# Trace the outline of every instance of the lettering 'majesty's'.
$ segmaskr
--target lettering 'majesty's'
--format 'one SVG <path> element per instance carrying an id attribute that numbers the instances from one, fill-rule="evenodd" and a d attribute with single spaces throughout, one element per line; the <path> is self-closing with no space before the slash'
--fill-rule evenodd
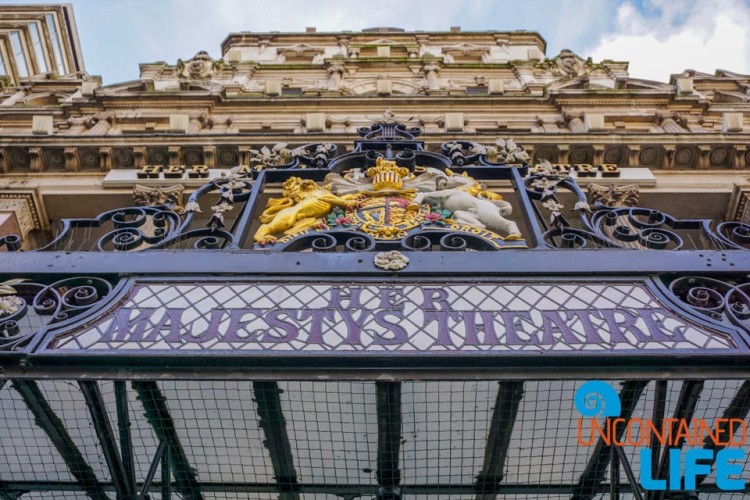
<path id="1" fill-rule="evenodd" d="M 378 289 L 376 298 L 372 298 L 372 288 L 368 289 L 368 298 L 364 300 L 364 287 L 331 286 L 325 307 L 273 308 L 258 308 L 249 303 L 246 307 L 216 308 L 202 312 L 202 321 L 186 321 L 186 308 L 120 308 L 102 332 L 102 341 L 137 342 L 203 343 L 215 341 L 278 344 L 296 341 L 308 344 L 323 344 L 325 332 L 334 328 L 345 337 L 343 343 L 352 346 L 381 345 L 400 345 L 406 343 L 412 329 L 434 331 L 435 344 L 446 348 L 466 346 L 527 345 L 549 346 L 562 342 L 567 344 L 604 343 L 611 344 L 653 341 L 682 341 L 686 325 L 678 320 L 679 326 L 665 327 L 665 319 L 673 317 L 666 310 L 656 307 L 639 308 L 539 310 L 534 312 L 518 310 L 453 309 L 450 304 L 450 292 L 444 288 L 414 287 L 406 295 L 403 288 L 387 287 Z"/>

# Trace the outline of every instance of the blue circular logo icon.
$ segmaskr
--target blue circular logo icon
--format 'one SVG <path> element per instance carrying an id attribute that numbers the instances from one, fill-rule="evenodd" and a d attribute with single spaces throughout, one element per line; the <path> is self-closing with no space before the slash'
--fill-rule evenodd
<path id="1" fill-rule="evenodd" d="M 574 401 L 576 409 L 585 417 L 616 417 L 621 415 L 621 404 L 618 393 L 614 390 L 610 384 L 600 381 L 590 381 L 585 383 L 576 391 Z"/>

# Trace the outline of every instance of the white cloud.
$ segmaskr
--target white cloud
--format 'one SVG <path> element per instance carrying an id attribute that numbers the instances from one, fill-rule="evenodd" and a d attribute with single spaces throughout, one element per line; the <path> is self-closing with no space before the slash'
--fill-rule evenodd
<path id="1" fill-rule="evenodd" d="M 668 81 L 669 75 L 679 73 L 688 68 L 712 74 L 717 68 L 742 73 L 750 73 L 750 5 L 743 0 L 724 0 L 685 2 L 671 2 L 667 0 L 655 0 L 646 4 L 644 14 L 629 2 L 619 6 L 614 32 L 600 38 L 595 48 L 586 52 L 595 60 L 610 59 L 630 61 L 629 69 L 631 77 L 663 81 Z"/>

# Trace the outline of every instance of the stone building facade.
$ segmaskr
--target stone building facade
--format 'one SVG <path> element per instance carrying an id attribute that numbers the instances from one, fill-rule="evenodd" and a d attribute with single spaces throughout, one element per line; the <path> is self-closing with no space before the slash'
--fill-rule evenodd
<path id="1" fill-rule="evenodd" d="M 630 78 L 627 62 L 588 60 L 568 50 L 548 55 L 545 40 L 535 32 L 427 32 L 385 28 L 333 33 L 232 33 L 219 48 L 180 60 L 142 64 L 138 80 L 105 85 L 85 71 L 70 6 L 0 7 L 0 272 L 0 500 L 36 498 L 150 499 L 326 499 L 495 498 L 695 500 L 745 498 L 750 491 L 746 424 L 750 409 L 750 76 L 719 70 L 713 75 L 687 70 L 663 83 Z M 668 439 L 645 440 L 647 420 Z M 699 455 L 697 467 L 674 467 Z"/>

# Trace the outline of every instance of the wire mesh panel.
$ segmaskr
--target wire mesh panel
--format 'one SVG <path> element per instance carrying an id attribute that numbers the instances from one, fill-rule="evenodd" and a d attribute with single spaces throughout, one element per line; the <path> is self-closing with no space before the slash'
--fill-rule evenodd
<path id="1" fill-rule="evenodd" d="M 56 451 L 54 445 L 42 429 L 35 422 L 35 418 L 18 393 L 9 381 L 0 391 L 0 481 L 73 481 L 74 479 L 61 456 Z"/>
<path id="2" fill-rule="evenodd" d="M 183 446 L 188 464 L 195 469 L 199 482 L 240 483 L 270 483 L 274 481 L 273 471 L 258 423 L 257 403 L 250 382 L 230 382 L 167 381 L 159 383 L 175 426 L 177 437 Z"/>
<path id="3" fill-rule="evenodd" d="M 100 481 L 107 482 L 112 479 L 93 426 L 85 399 L 78 386 L 77 381 L 39 381 L 38 384 L 51 409 L 61 420 L 62 424 L 69 434 L 73 442 L 82 454 L 85 461 L 92 469 Z"/>
<path id="4" fill-rule="evenodd" d="M 356 382 L 287 382 L 278 384 L 281 390 L 281 409 L 285 419 L 294 464 L 300 483 L 343 484 L 371 484 L 375 481 L 378 435 L 376 407 L 376 392 L 374 383 Z"/>
<path id="5" fill-rule="evenodd" d="M 462 484 L 470 488 L 482 467 L 492 410 L 497 390 L 497 382 L 407 382 L 402 385 L 402 410 L 403 417 L 402 440 L 402 455 L 403 481 L 407 484 L 428 484 L 433 483 Z"/>
<path id="6" fill-rule="evenodd" d="M 557 484 L 574 484 L 585 468 L 587 459 L 591 451 L 577 444 L 577 415 L 574 408 L 573 396 L 579 383 L 572 381 L 526 381 L 524 385 L 524 392 L 519 411 L 509 442 L 505 481 L 508 484 L 533 484 L 539 486 Z"/>
<path id="7" fill-rule="evenodd" d="M 144 416 L 144 408 L 136 393 L 125 384 L 126 404 L 128 414 L 127 427 L 130 433 L 133 452 L 133 459 L 136 478 L 144 478 L 147 474 L 152 461 L 159 447 L 159 440 L 152 427 Z M 110 421 L 113 426 L 118 423 L 118 417 L 114 384 L 110 381 L 103 381 L 99 383 Z M 155 471 L 156 477 L 160 477 L 161 468 L 158 460 Z M 118 445 L 122 446 L 119 432 L 115 432 L 115 438 Z"/>
<path id="8" fill-rule="evenodd" d="M 575 396 L 586 380 L 497 381 L 493 380 L 414 381 L 140 381 L 115 384 L 109 381 L 97 382 L 113 441 L 135 490 L 149 493 L 152 499 L 236 499 L 328 500 L 356 498 L 482 499 L 609 499 L 612 480 L 610 447 L 601 445 L 602 436 L 591 432 L 594 424 L 606 428 L 606 417 L 582 418 Z M 0 499 L 6 493 L 26 498 L 118 498 L 118 467 L 107 457 L 102 428 L 95 425 L 91 404 L 80 381 L 25 381 L 8 381 L 0 391 Z M 743 380 L 694 380 L 646 381 L 606 381 L 618 398 L 620 414 L 625 419 L 681 418 L 691 422 L 733 417 L 746 422 L 750 403 L 750 383 Z M 641 427 L 619 436 L 625 443 L 616 476 L 619 498 L 630 498 L 642 471 L 653 468 L 657 475 L 663 457 L 650 464 L 641 464 L 640 447 L 627 442 L 640 440 Z M 727 500 L 747 497 L 745 492 L 720 491 L 714 472 L 699 479 L 700 498 Z M 122 436 L 132 443 L 133 464 L 129 466 Z M 742 478 L 750 482 L 750 464 L 744 459 Z M 635 471 L 636 483 L 630 484 L 625 468 Z M 684 441 L 684 450 L 704 445 Z"/>

